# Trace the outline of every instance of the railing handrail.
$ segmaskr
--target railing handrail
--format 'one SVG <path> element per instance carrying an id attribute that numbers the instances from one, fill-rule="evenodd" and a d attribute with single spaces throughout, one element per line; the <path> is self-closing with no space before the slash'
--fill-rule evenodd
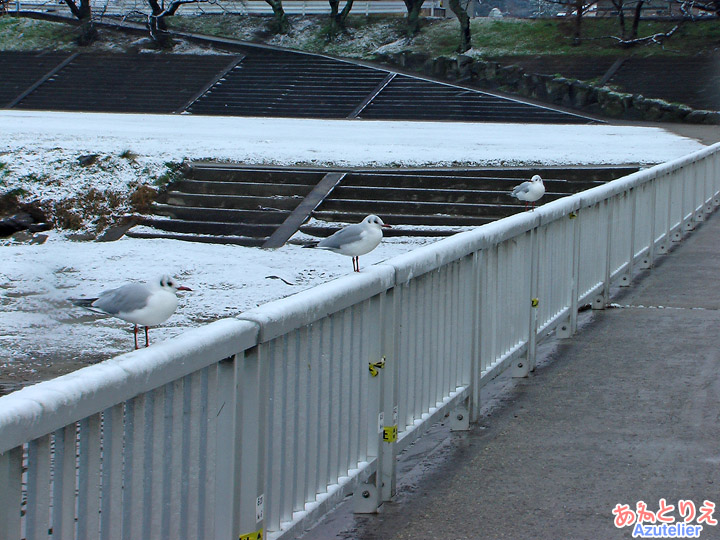
<path id="1" fill-rule="evenodd" d="M 0 398 L 0 453 L 52 432 L 61 427 L 101 411 L 196 371 L 255 345 L 257 341 L 258 329 L 252 322 L 228 318 L 186 332 L 180 336 L 156 344 L 149 348 L 127 353 L 56 378 L 23 388 Z"/>

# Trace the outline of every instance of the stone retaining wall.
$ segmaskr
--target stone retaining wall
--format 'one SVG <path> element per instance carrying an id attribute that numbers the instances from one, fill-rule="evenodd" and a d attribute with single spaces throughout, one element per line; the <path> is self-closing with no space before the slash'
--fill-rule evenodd
<path id="1" fill-rule="evenodd" d="M 616 118 L 669 122 L 678 122 L 702 124 L 720 124 L 720 111 L 696 110 L 685 105 L 667 102 L 661 99 L 646 98 L 641 95 L 618 92 L 606 87 L 601 87 L 577 80 L 557 76 L 528 73 L 518 65 L 504 65 L 460 54 L 456 58 L 446 57 L 431 58 L 421 53 L 401 52 L 377 55 L 376 60 L 383 63 L 422 73 L 432 77 L 474 85 L 486 89 L 495 89 L 586 112 Z"/>

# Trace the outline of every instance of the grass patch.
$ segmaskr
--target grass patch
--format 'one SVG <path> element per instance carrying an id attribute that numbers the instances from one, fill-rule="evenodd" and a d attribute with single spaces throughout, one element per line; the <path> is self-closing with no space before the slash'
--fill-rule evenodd
<path id="1" fill-rule="evenodd" d="M 139 185 L 130 196 L 130 204 L 135 211 L 141 213 L 150 213 L 152 209 L 152 205 L 158 194 L 157 190 L 147 185 Z"/>
<path id="2" fill-rule="evenodd" d="M 26 18 L 3 16 L 0 20 L 0 49 L 4 50 L 21 51 L 44 49 L 48 48 L 62 50 L 75 48 L 74 39 L 78 36 L 75 27 L 67 24 L 56 23 Z"/>
<path id="3" fill-rule="evenodd" d="M 81 230 L 88 222 L 98 232 L 104 229 L 113 222 L 118 211 L 124 204 L 124 195 L 111 191 L 101 191 L 95 188 L 91 188 L 81 195 L 75 197 L 57 201 L 42 201 L 40 205 L 46 214 L 53 216 L 56 228 L 72 230 Z"/>
<path id="4" fill-rule="evenodd" d="M 153 181 L 154 185 L 161 188 L 172 182 L 180 180 L 183 176 L 183 163 L 179 162 L 165 162 L 166 171 L 164 173 L 156 177 Z"/>
<path id="5" fill-rule="evenodd" d="M 46 175 L 40 175 L 36 173 L 29 173 L 19 178 L 19 181 L 23 182 L 34 183 L 43 183 L 47 182 L 49 177 Z"/>
<path id="6" fill-rule="evenodd" d="M 249 17 L 227 14 L 172 18 L 171 24 L 175 28 L 211 35 L 279 45 L 300 50 L 357 58 L 371 59 L 379 48 L 397 42 L 400 49 L 427 54 L 431 56 L 454 55 L 459 41 L 459 24 L 455 18 L 423 20 L 420 33 L 413 40 L 404 40 L 406 24 L 403 16 L 352 15 L 348 18 L 346 31 L 331 41 L 327 39 L 327 18 L 323 16 L 290 16 L 292 29 L 288 35 L 273 35 L 266 29 L 267 17 Z M 642 56 L 665 55 L 691 55 L 715 51 L 720 45 L 720 26 L 715 20 L 688 22 L 663 46 L 654 43 L 623 50 L 611 36 L 619 36 L 620 30 L 617 18 L 584 18 L 581 45 L 572 45 L 573 21 L 565 19 L 498 19 L 477 18 L 471 20 L 472 41 L 474 52 L 484 56 L 503 56 L 543 54 L 597 56 L 625 54 L 629 52 Z M 666 32 L 676 24 L 671 21 L 640 21 L 639 37 Z"/>
<path id="7" fill-rule="evenodd" d="M 292 28 L 287 35 L 275 35 L 267 27 L 272 18 L 265 16 L 246 16 L 237 14 L 178 16 L 168 17 L 168 27 L 176 30 L 282 46 L 294 49 L 354 58 L 372 59 L 380 47 L 389 47 L 432 55 L 454 55 L 459 42 L 459 24 L 454 17 L 446 19 L 423 19 L 420 33 L 411 40 L 406 40 L 406 21 L 404 15 L 364 15 L 361 6 L 356 6 L 355 13 L 348 17 L 346 31 L 328 41 L 327 34 L 328 17 L 324 15 L 288 16 Z M 720 46 L 720 25 L 717 20 L 686 22 L 665 45 L 649 44 L 627 49 L 622 48 L 610 37 L 621 34 L 617 18 L 588 18 L 583 20 L 581 45 L 572 45 L 573 21 L 568 19 L 501 19 L 476 18 L 471 20 L 474 55 L 489 56 L 535 55 L 540 54 L 599 56 L 631 53 L 640 56 L 669 55 L 691 55 L 716 51 Z M 74 25 L 13 17 L 0 17 L 0 50 L 62 49 L 75 47 L 76 29 Z M 111 46 L 115 50 L 136 45 L 137 37 L 121 36 L 102 28 L 98 48 Z M 670 30 L 676 23 L 659 21 L 640 21 L 639 38 Z"/>

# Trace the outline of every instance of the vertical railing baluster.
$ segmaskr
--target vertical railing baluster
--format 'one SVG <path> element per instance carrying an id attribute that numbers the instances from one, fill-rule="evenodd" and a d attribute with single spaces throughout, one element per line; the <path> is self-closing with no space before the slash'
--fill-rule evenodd
<path id="1" fill-rule="evenodd" d="M 167 428 L 166 415 L 166 406 L 168 399 L 168 388 L 173 385 L 166 385 L 152 392 L 153 402 L 151 423 L 152 429 L 148 434 L 147 447 L 149 454 L 148 464 L 152 476 L 148 495 L 150 501 L 164 501 L 160 508 L 150 508 L 143 517 L 147 534 L 154 538 L 161 537 L 167 529 L 163 530 L 163 523 L 170 519 L 165 517 L 167 510 L 164 503 L 165 485 L 167 478 L 167 471 L 165 467 L 167 462 L 166 455 L 166 442 L 165 433 Z"/>
<path id="2" fill-rule="evenodd" d="M 294 470 L 296 457 L 295 446 L 297 438 L 294 412 L 297 408 L 294 390 L 294 382 L 297 378 L 298 365 L 291 361 L 289 340 L 295 335 L 294 331 L 289 334 L 276 338 L 276 361 L 278 365 L 283 367 L 282 384 L 282 391 L 274 400 L 274 406 L 280 409 L 282 416 L 280 421 L 281 431 L 274 437 L 280 441 L 281 449 L 281 459 L 277 467 L 281 473 L 281 490 L 278 495 L 281 501 L 281 511 L 280 516 L 281 522 L 292 520 L 294 485 Z"/>
<path id="3" fill-rule="evenodd" d="M 188 383 L 186 376 L 173 382 L 171 391 L 168 395 L 168 399 L 171 399 L 171 418 L 168 422 L 171 428 L 171 437 L 172 445 L 168 453 L 168 460 L 170 467 L 170 476 L 166 493 L 169 499 L 170 517 L 169 524 L 170 537 L 179 539 L 183 523 L 184 499 L 186 490 L 184 486 L 185 472 L 183 462 L 183 457 L 185 450 L 185 432 L 184 397 L 186 392 L 185 388 Z"/>
<path id="4" fill-rule="evenodd" d="M 103 411 L 103 444 L 101 481 L 102 485 L 101 498 L 101 540 L 114 540 L 122 537 L 122 503 L 123 476 L 124 404 L 118 404 Z"/>
<path id="5" fill-rule="evenodd" d="M 282 381 L 282 362 L 277 358 L 275 340 L 263 344 L 259 347 L 262 355 L 269 363 L 267 385 L 268 406 L 266 410 L 265 423 L 268 429 L 266 443 L 266 450 L 268 457 L 265 463 L 265 474 L 268 493 L 273 495 L 268 496 L 265 519 L 265 526 L 268 531 L 277 531 L 280 527 L 280 512 L 283 494 L 281 488 L 281 451 L 282 447 L 279 427 L 281 423 L 278 417 L 282 414 L 282 402 L 277 399 Z M 317 463 L 317 454 L 314 458 L 316 475 L 312 482 L 313 491 L 318 484 Z M 317 377 L 321 375 L 322 368 L 318 368 Z M 243 535 L 254 531 L 247 529 Z M 319 413 L 315 419 L 319 424 Z M 319 449 L 318 440 L 314 442 Z"/>
<path id="6" fill-rule="evenodd" d="M 309 452 L 307 432 L 308 417 L 307 396 L 309 385 L 308 377 L 310 369 L 307 359 L 308 350 L 307 329 L 302 328 L 294 332 L 288 347 L 288 361 L 296 365 L 296 376 L 293 382 L 295 401 L 293 421 L 295 425 L 296 440 L 294 445 L 295 459 L 295 467 L 292 482 L 292 511 L 304 510 L 305 500 L 306 463 L 309 458 Z"/>
<path id="7" fill-rule="evenodd" d="M 28 450 L 27 497 L 26 523 L 27 527 L 27 540 L 33 540 L 46 537 L 49 528 L 50 476 L 50 435 L 46 435 L 30 442 Z"/>
<path id="8" fill-rule="evenodd" d="M 75 494 L 77 469 L 76 464 L 76 456 L 77 432 L 75 423 L 54 432 L 53 499 L 52 520 L 54 535 L 56 532 L 59 538 L 75 538 L 75 516 L 76 498 Z"/>
<path id="9" fill-rule="evenodd" d="M 265 513 L 267 509 L 265 467 L 268 455 L 266 449 L 268 428 L 266 411 L 271 406 L 268 382 L 272 359 L 268 357 L 268 349 L 264 344 L 246 351 L 237 372 L 236 384 L 238 388 L 239 424 L 239 486 L 241 490 L 239 507 L 240 535 L 252 533 L 263 530 L 267 517 Z"/>
<path id="10" fill-rule="evenodd" d="M 99 529 L 99 520 L 100 442 L 100 420 L 97 414 L 80 421 L 80 439 L 78 467 L 78 514 L 77 535 L 79 539 L 89 538 L 94 539 L 98 537 Z"/>
<path id="11" fill-rule="evenodd" d="M 0 455 L 0 492 L 0 540 L 16 540 L 22 537 L 21 530 L 22 473 L 22 461 L 23 447 L 16 447 Z"/>

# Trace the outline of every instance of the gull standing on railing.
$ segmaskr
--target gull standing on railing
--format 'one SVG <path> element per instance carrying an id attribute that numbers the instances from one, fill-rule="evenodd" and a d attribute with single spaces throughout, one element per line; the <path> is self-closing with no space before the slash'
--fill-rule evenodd
<path id="1" fill-rule="evenodd" d="M 541 178 L 539 175 L 534 175 L 530 181 L 526 181 L 514 188 L 511 194 L 514 197 L 525 202 L 525 207 L 526 211 L 530 202 L 533 210 L 534 210 L 534 203 L 542 197 L 545 193 L 545 187 Z"/>
<path id="2" fill-rule="evenodd" d="M 149 346 L 148 330 L 149 326 L 156 326 L 168 319 L 176 310 L 178 303 L 177 291 L 191 291 L 189 287 L 178 286 L 173 278 L 166 274 L 159 278 L 146 284 L 138 283 L 130 283 L 117 288 L 102 292 L 97 298 L 89 298 L 71 299 L 73 304 L 90 310 L 94 312 L 113 316 L 134 324 L 135 349 L 138 350 L 138 325 L 145 326 L 145 347 Z"/>
<path id="3" fill-rule="evenodd" d="M 350 225 L 336 232 L 332 235 L 316 243 L 309 244 L 303 247 L 315 247 L 328 250 L 348 256 L 352 256 L 353 268 L 354 272 L 359 272 L 359 256 L 368 253 L 377 247 L 383 238 L 382 228 L 391 228 L 390 225 L 386 225 L 378 216 L 372 215 L 368 215 L 363 221 L 357 224 Z"/>

